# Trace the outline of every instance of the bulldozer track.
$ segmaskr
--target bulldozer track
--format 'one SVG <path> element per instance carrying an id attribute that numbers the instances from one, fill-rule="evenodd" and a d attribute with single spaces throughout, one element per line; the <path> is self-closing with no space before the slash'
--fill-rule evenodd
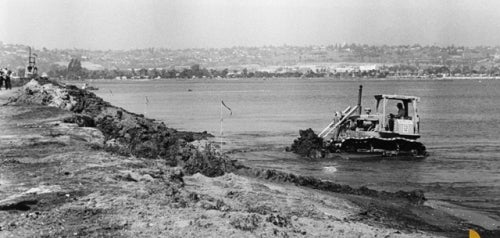
<path id="1" fill-rule="evenodd" d="M 382 154 L 390 156 L 393 155 L 397 156 L 400 155 L 420 157 L 425 157 L 427 154 L 425 146 L 421 143 L 414 140 L 399 137 L 391 138 L 384 138 L 366 137 L 361 138 L 345 138 L 338 142 L 334 142 L 334 148 L 339 151 L 344 152 L 381 152 Z"/>

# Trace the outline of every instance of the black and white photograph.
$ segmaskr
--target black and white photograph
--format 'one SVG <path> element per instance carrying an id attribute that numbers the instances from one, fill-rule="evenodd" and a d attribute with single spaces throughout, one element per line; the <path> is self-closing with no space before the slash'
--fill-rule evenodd
<path id="1" fill-rule="evenodd" d="M 186 0 L 1 0 L 0 5 L 0 237 L 44 237 L 232 237 L 435 238 L 500 238 L 500 1 L 486 0 Z"/>

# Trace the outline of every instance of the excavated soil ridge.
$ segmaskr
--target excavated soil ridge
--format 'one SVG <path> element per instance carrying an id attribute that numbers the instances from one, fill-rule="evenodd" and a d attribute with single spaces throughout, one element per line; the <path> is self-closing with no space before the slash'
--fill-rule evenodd
<path id="1" fill-rule="evenodd" d="M 153 159 L 162 159 L 172 166 L 182 166 L 187 174 L 201 173 L 210 177 L 222 175 L 227 172 L 235 169 L 234 162 L 222 155 L 212 146 L 207 146 L 210 142 L 190 144 L 195 141 L 203 141 L 212 136 L 206 132 L 192 132 L 180 131 L 167 127 L 163 122 L 159 122 L 114 106 L 92 93 L 72 85 L 64 85 L 47 80 L 43 81 L 32 80 L 24 86 L 16 96 L 9 98 L 8 105 L 23 104 L 30 104 L 43 105 L 60 108 L 74 113 L 74 115 L 63 120 L 64 122 L 75 123 L 82 127 L 94 127 L 100 130 L 104 135 L 104 143 L 103 147 L 107 150 L 123 155 L 131 155 Z"/>

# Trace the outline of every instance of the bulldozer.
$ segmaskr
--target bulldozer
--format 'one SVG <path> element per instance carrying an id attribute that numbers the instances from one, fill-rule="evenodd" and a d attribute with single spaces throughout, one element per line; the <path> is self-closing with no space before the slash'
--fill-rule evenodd
<path id="1" fill-rule="evenodd" d="M 358 104 L 352 107 L 350 105 L 341 112 L 337 112 L 330 124 L 318 135 L 325 141 L 325 148 L 330 152 L 339 152 L 356 153 L 386 156 L 402 156 L 416 158 L 425 158 L 428 154 L 424 145 L 416 140 L 420 138 L 420 119 L 417 108 L 420 98 L 415 96 L 379 94 L 374 96 L 376 101 L 375 112 L 372 113 L 370 108 L 366 108 L 363 113 L 361 104 L 362 92 L 362 85 L 359 86 Z M 397 103 L 399 110 L 397 115 L 389 113 L 390 109 L 388 105 Z"/>

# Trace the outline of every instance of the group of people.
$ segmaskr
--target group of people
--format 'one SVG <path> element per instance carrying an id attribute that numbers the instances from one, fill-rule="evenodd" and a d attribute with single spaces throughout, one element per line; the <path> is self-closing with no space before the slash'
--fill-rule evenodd
<path id="1" fill-rule="evenodd" d="M 12 71 L 6 68 L 2 69 L 0 69 L 0 91 L 2 87 L 5 83 L 5 89 L 7 90 L 12 88 L 11 81 L 11 77 Z"/>

